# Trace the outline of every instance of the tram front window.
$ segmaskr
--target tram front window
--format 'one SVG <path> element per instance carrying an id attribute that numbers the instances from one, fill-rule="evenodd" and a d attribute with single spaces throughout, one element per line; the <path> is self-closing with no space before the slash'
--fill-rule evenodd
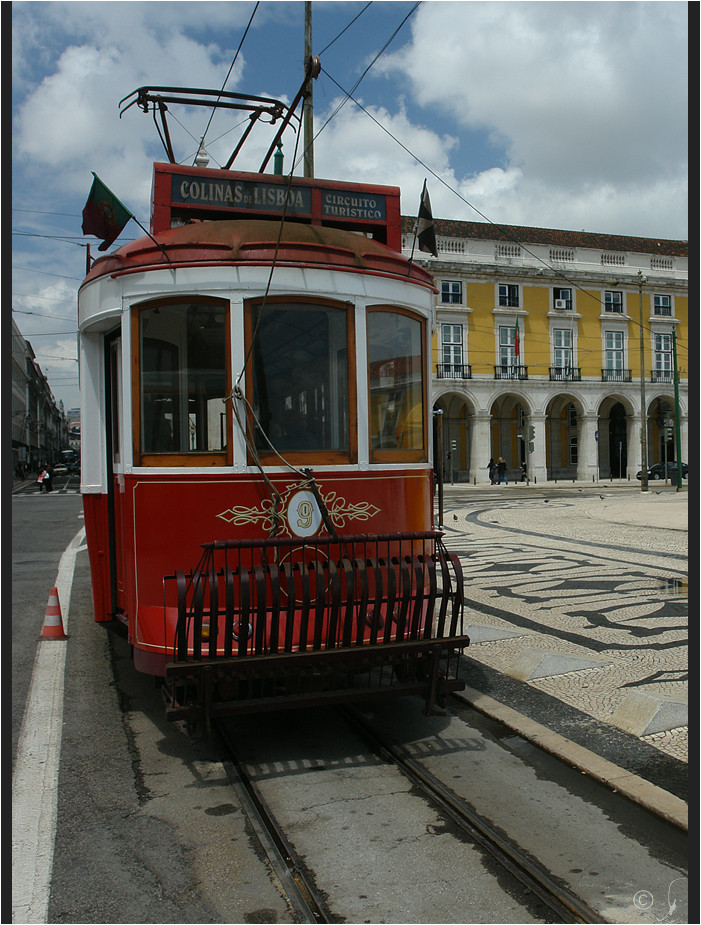
<path id="1" fill-rule="evenodd" d="M 376 461 L 422 461 L 426 459 L 424 373 L 424 322 L 404 312 L 382 308 L 372 308 L 367 314 L 370 409 L 370 445 L 372 458 Z"/>
<path id="2" fill-rule="evenodd" d="M 262 306 L 253 304 L 249 317 L 249 336 L 252 340 L 251 361 L 251 379 L 253 403 L 257 419 L 254 429 L 256 447 L 260 454 L 272 453 L 271 446 L 282 455 L 304 453 L 349 455 L 351 442 L 350 415 L 351 397 L 349 387 L 348 314 L 346 309 L 311 303 L 273 302 Z"/>
<path id="3" fill-rule="evenodd" d="M 226 454 L 226 412 L 223 400 L 227 394 L 226 337 L 226 309 L 225 305 L 203 302 L 167 303 L 141 309 L 139 314 L 140 398 L 140 456 L 152 454 Z"/>

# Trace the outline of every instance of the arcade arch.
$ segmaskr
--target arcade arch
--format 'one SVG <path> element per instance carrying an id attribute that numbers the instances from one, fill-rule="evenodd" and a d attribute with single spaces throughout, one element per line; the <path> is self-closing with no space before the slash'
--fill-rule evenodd
<path id="1" fill-rule="evenodd" d="M 471 438 L 472 434 L 471 419 L 474 408 L 465 396 L 455 393 L 445 393 L 436 399 L 434 406 L 434 461 L 442 460 L 444 481 L 448 483 L 466 481 L 470 480 L 471 458 Z"/>
<path id="2" fill-rule="evenodd" d="M 626 479 L 629 456 L 633 463 L 639 458 L 639 450 L 636 452 L 636 432 L 639 441 L 640 425 L 639 420 L 634 422 L 634 412 L 629 402 L 620 396 L 612 395 L 602 401 L 598 410 L 599 419 L 598 434 L 598 460 L 599 474 L 600 478 Z"/>
<path id="3" fill-rule="evenodd" d="M 582 449 L 581 423 L 584 410 L 581 401 L 571 394 L 564 393 L 554 396 L 548 403 L 546 409 L 545 433 L 546 437 L 545 456 L 547 479 L 576 479 L 580 468 Z"/>
<path id="4" fill-rule="evenodd" d="M 491 444 L 488 455 L 496 459 L 500 456 L 506 461 L 508 474 L 513 478 L 523 464 L 528 462 L 528 443 L 531 409 L 522 396 L 511 393 L 506 393 L 495 398 L 491 406 Z M 485 467 L 489 458 L 484 461 Z"/>

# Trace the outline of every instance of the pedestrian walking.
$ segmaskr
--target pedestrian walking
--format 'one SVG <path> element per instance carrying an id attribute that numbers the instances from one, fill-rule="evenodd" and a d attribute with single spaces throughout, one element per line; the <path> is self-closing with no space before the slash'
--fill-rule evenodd
<path id="1" fill-rule="evenodd" d="M 45 482 L 48 478 L 48 474 L 45 467 L 41 467 L 38 474 L 37 481 L 39 488 L 39 493 L 41 493 L 45 485 Z M 48 480 L 46 483 L 46 490 L 48 493 Z"/>
<path id="2" fill-rule="evenodd" d="M 499 457 L 497 461 L 497 484 L 501 484 L 503 480 L 504 484 L 508 484 L 508 480 L 506 475 L 506 471 L 507 467 L 505 462 L 503 458 Z"/>
<path id="3" fill-rule="evenodd" d="M 527 479 L 527 468 L 525 460 L 521 465 L 520 469 L 521 475 L 521 482 L 525 482 Z"/>
<path id="4" fill-rule="evenodd" d="M 490 458 L 488 466 L 488 471 L 490 482 L 490 484 L 494 485 L 496 481 L 497 473 L 497 466 L 493 458 Z"/>

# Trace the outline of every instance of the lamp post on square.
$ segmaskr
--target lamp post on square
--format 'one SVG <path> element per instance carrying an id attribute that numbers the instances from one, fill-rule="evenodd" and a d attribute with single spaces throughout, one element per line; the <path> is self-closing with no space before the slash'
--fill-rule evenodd
<path id="1" fill-rule="evenodd" d="M 640 375 L 641 409 L 640 434 L 641 448 L 641 491 L 648 491 L 648 465 L 647 442 L 647 419 L 645 383 L 644 342 L 643 307 L 643 286 L 648 280 L 639 269 L 637 276 L 639 292 L 640 354 Z"/>

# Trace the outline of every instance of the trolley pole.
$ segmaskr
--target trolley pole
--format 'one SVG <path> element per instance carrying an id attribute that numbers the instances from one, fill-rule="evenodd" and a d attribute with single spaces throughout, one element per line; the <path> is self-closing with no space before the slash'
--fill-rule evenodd
<path id="1" fill-rule="evenodd" d="M 304 177 L 314 178 L 313 125 L 313 83 L 309 81 L 305 90 L 303 109 L 304 137 Z M 305 70 L 312 55 L 312 5 L 311 0 L 305 0 L 305 43 L 304 66 Z"/>
<path id="2" fill-rule="evenodd" d="M 641 410 L 640 435 L 641 447 L 641 491 L 648 491 L 648 465 L 647 442 L 647 418 L 645 384 L 644 341 L 643 310 L 643 298 L 642 293 L 643 285 L 647 280 L 639 269 L 638 274 L 640 330 L 640 376 Z"/>

